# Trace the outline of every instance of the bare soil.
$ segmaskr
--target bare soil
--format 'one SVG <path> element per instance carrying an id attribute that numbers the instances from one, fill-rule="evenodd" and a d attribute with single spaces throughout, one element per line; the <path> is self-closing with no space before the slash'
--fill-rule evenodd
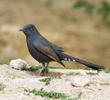
<path id="1" fill-rule="evenodd" d="M 47 100 L 47 98 L 46 97 L 42 97 L 38 95 L 30 94 L 24 91 L 24 87 L 26 89 L 35 89 L 39 90 L 42 88 L 46 90 L 47 91 L 52 91 L 57 92 L 64 93 L 69 96 L 74 97 L 76 97 L 81 91 L 82 93 L 81 98 L 78 100 L 110 100 L 110 74 L 108 74 L 104 72 L 91 71 L 83 70 L 61 69 L 50 69 L 48 74 L 46 75 L 48 76 L 40 76 L 40 70 L 33 72 L 24 71 L 13 69 L 12 68 L 10 65 L 1 65 L 0 68 L 0 83 L 4 84 L 6 87 L 5 86 L 4 90 L 0 91 L 0 100 Z M 42 79 L 48 77 L 53 77 L 53 81 L 52 79 L 49 85 L 45 85 L 45 83 L 38 80 Z M 54 99 L 49 99 L 52 100 Z"/>

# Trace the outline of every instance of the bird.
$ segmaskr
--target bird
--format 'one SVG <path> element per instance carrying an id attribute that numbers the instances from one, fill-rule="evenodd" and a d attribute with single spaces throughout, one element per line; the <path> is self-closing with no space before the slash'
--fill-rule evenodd
<path id="1" fill-rule="evenodd" d="M 54 44 L 49 41 L 43 36 L 40 33 L 35 26 L 36 25 L 31 24 L 27 24 L 22 28 L 18 30 L 21 31 L 25 34 L 26 38 L 27 44 L 28 49 L 32 57 L 40 63 L 41 63 L 44 69 L 42 71 L 42 75 L 45 75 L 46 71 L 47 68 L 49 63 L 53 61 L 56 62 L 57 62 L 63 66 L 65 67 L 64 63 L 61 61 L 74 61 L 84 65 L 88 67 L 96 70 L 103 69 L 104 69 L 104 67 L 90 62 L 88 62 L 84 60 L 74 57 L 73 57 L 69 55 L 64 53 L 64 48 L 61 47 Z"/>

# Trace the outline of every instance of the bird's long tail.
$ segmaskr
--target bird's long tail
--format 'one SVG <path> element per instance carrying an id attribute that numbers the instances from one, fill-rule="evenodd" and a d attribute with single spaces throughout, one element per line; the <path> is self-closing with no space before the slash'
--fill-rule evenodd
<path id="1" fill-rule="evenodd" d="M 61 53 L 58 53 L 59 56 L 61 60 L 68 61 L 75 61 L 79 63 L 84 65 L 93 69 L 99 70 L 100 69 L 104 69 L 104 67 L 99 65 L 88 62 L 74 57 L 68 55 L 60 52 Z"/>

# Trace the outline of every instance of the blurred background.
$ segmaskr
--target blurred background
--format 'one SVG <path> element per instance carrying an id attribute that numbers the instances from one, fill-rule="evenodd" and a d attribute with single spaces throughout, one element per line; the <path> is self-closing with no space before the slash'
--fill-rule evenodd
<path id="1" fill-rule="evenodd" d="M 34 24 L 38 29 L 43 36 L 53 43 L 65 48 L 65 53 L 69 54 L 72 56 L 80 58 L 101 65 L 106 66 L 104 67 L 109 68 L 110 64 L 110 15 L 109 17 L 110 11 L 110 1 L 104 0 L 0 0 L 0 64 L 4 64 L 4 63 L 8 64 L 10 60 L 14 59 L 19 58 L 26 60 L 29 64 L 34 65 L 39 63 L 33 59 L 28 52 L 24 33 L 17 31 L 21 28 L 26 24 Z M 83 66 L 74 62 L 65 62 L 66 66 L 77 67 L 81 67 Z M 56 63 L 51 63 L 50 65 L 60 65 Z"/>

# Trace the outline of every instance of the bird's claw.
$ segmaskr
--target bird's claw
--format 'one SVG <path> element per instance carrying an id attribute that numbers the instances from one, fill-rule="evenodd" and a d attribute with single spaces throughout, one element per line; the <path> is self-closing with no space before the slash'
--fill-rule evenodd
<path id="1" fill-rule="evenodd" d="M 48 68 L 43 68 L 41 71 L 40 75 L 43 76 L 45 76 L 48 72 Z"/>

